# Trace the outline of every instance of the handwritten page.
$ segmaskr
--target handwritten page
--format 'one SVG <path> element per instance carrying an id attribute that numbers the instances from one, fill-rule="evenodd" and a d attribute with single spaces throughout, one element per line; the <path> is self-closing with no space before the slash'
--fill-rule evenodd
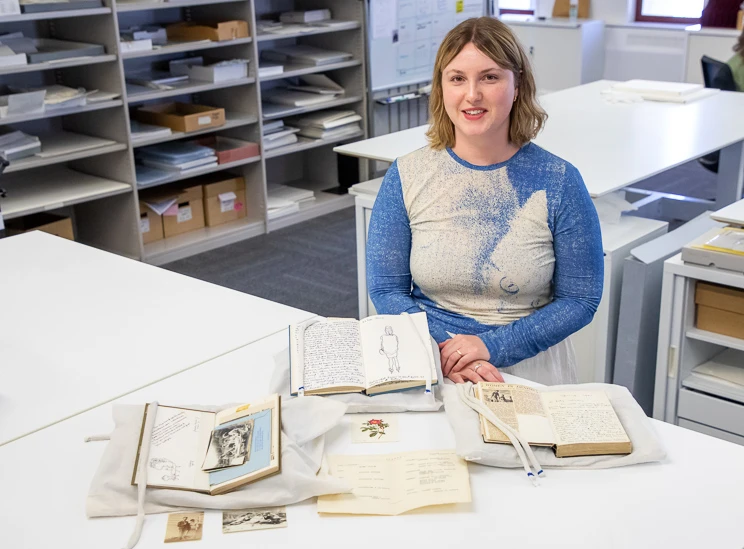
<path id="1" fill-rule="evenodd" d="M 630 442 L 606 394 L 601 391 L 587 391 L 553 392 L 548 391 L 542 393 L 542 400 L 548 412 L 558 445 L 586 443 L 607 443 Z"/>
<path id="2" fill-rule="evenodd" d="M 367 388 L 391 382 L 426 380 L 427 375 L 431 377 L 432 382 L 436 382 L 433 353 L 425 313 L 416 313 L 412 315 L 382 315 L 368 317 L 360 321 L 363 359 L 367 380 Z"/>
<path id="3" fill-rule="evenodd" d="M 542 403 L 540 393 L 534 389 L 523 385 L 482 382 L 478 384 L 478 397 L 498 418 L 525 437 L 530 444 L 541 445 L 553 445 L 554 439 L 551 426 Z M 498 428 L 481 416 L 484 438 L 486 442 L 498 442 L 509 443 L 508 438 Z"/>
<path id="4" fill-rule="evenodd" d="M 328 460 L 332 475 L 348 482 L 352 487 L 352 493 L 323 496 L 318 497 L 318 513 L 389 515 L 395 515 L 418 508 L 433 505 L 471 502 L 471 496 L 467 464 L 451 450 L 437 451 L 423 451 L 384 455 L 354 456 L 329 456 Z"/>
<path id="5" fill-rule="evenodd" d="M 364 388 L 365 382 L 359 332 L 359 323 L 354 319 L 330 319 L 309 325 L 299 336 L 304 358 L 304 371 L 302 376 L 306 392 L 332 387 L 346 386 Z"/>
<path id="6" fill-rule="evenodd" d="M 174 488 L 180 488 L 209 490 L 208 474 L 200 469 L 210 440 L 215 418 L 214 413 L 163 406 L 159 405 L 153 429 L 147 465 L 147 485 Z"/>

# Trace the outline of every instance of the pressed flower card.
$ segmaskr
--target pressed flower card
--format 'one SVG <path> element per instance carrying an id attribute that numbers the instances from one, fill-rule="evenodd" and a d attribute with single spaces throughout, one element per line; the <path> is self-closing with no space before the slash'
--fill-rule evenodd
<path id="1" fill-rule="evenodd" d="M 352 430 L 352 442 L 357 443 L 370 443 L 393 442 L 399 441 L 399 435 L 398 418 L 393 415 L 379 414 L 375 415 L 357 414 L 353 416 L 351 428 Z"/>

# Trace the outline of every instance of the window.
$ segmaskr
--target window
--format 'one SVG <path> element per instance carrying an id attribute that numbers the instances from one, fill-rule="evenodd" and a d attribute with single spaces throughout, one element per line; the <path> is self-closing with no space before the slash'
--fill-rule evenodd
<path id="1" fill-rule="evenodd" d="M 636 21 L 693 24 L 699 23 L 702 11 L 705 4 L 705 0 L 637 0 L 636 5 Z"/>
<path id="2" fill-rule="evenodd" d="M 530 15 L 534 14 L 533 0 L 494 0 L 493 4 L 497 5 L 498 11 L 494 8 L 492 13 L 507 14 L 526 14 Z"/>

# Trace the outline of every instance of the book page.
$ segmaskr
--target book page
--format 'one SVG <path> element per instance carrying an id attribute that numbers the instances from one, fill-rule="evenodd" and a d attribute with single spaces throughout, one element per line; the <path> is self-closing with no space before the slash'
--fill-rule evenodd
<path id="1" fill-rule="evenodd" d="M 360 321 L 363 361 L 367 379 L 367 387 L 393 382 L 426 380 L 427 376 L 431 377 L 433 383 L 437 382 L 434 367 L 434 361 L 426 317 L 424 312 L 411 315 L 378 315 L 368 317 Z"/>
<path id="2" fill-rule="evenodd" d="M 318 496 L 318 513 L 396 515 L 417 508 L 432 505 L 471 502 L 471 497 L 467 464 L 451 450 L 423 451 L 384 455 L 350 456 L 328 456 L 332 476 L 345 480 L 352 488 L 354 493 Z"/>
<path id="3" fill-rule="evenodd" d="M 552 445 L 554 441 L 551 426 L 541 400 L 540 394 L 537 390 L 523 385 L 485 382 L 480 382 L 477 387 L 478 398 L 501 420 L 525 437 L 529 444 L 542 445 Z M 482 420 L 484 438 L 485 442 L 510 442 L 505 433 L 484 418 Z"/>
<path id="4" fill-rule="evenodd" d="M 630 442 L 606 394 L 602 391 L 584 391 L 556 392 L 548 391 L 541 393 L 542 400 L 548 413 L 555 436 L 557 445 L 584 443 L 601 443 Z"/>
<path id="5" fill-rule="evenodd" d="M 363 372 L 358 320 L 353 319 L 330 319 L 293 328 L 294 339 L 291 343 L 295 348 L 292 358 L 292 384 L 294 393 L 303 385 L 306 392 L 333 387 L 365 387 L 365 377 Z M 297 368 L 300 364 L 304 364 L 303 372 L 298 372 Z"/>
<path id="6" fill-rule="evenodd" d="M 147 486 L 208 490 L 209 486 L 207 473 L 201 470 L 206 450 L 210 440 L 215 418 L 215 413 L 164 406 L 158 406 L 153 428 L 147 465 Z"/>

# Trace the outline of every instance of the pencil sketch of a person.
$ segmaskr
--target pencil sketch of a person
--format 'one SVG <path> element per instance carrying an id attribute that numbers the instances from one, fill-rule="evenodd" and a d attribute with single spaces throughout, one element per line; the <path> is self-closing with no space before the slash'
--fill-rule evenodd
<path id="1" fill-rule="evenodd" d="M 386 356 L 388 359 L 388 369 L 391 374 L 395 371 L 399 373 L 400 371 L 400 365 L 398 359 L 398 351 L 399 345 L 398 336 L 394 334 L 391 326 L 385 326 L 385 334 L 380 337 L 380 346 L 379 353 Z"/>

